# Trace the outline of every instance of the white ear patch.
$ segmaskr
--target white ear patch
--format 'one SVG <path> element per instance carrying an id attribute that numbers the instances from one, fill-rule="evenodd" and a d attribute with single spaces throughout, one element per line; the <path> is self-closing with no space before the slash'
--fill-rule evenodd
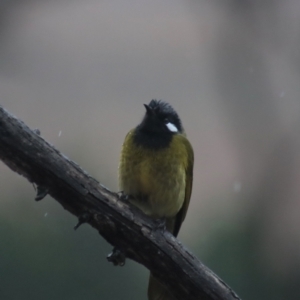
<path id="1" fill-rule="evenodd" d="M 170 123 L 167 123 L 166 125 L 169 130 L 169 131 L 174 132 L 178 132 L 178 130 L 176 126 L 172 123 L 168 122 Z"/>

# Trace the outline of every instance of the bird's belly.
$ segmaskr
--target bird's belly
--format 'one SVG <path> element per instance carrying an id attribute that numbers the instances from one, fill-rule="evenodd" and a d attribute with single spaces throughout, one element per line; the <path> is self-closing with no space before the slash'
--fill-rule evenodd
<path id="1" fill-rule="evenodd" d="M 184 201 L 185 193 L 185 171 L 183 166 L 179 162 L 179 158 L 161 157 L 161 159 L 157 159 L 156 157 L 150 157 L 150 159 L 144 159 L 134 163 L 131 161 L 129 165 L 125 162 L 122 168 L 122 174 L 120 174 L 120 187 L 125 193 L 133 197 L 132 203 L 141 209 L 146 214 L 156 218 L 166 217 L 166 218 L 175 216 L 181 208 Z"/>

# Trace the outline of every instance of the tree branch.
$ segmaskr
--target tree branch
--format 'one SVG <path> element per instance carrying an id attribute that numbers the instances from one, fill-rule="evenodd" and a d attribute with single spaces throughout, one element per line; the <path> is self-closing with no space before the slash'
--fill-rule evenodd
<path id="1" fill-rule="evenodd" d="M 88 215 L 87 222 L 93 227 L 111 244 L 121 250 L 129 258 L 146 266 L 178 299 L 227 300 L 240 299 L 225 283 L 206 267 L 174 237 L 170 233 L 154 229 L 158 226 L 153 220 L 134 207 L 120 199 L 117 194 L 110 191 L 90 176 L 75 163 L 62 154 L 35 132 L 0 106 L 0 159 L 14 171 L 25 177 L 31 182 L 46 188 L 49 194 L 61 204 L 68 211 L 78 217 Z"/>

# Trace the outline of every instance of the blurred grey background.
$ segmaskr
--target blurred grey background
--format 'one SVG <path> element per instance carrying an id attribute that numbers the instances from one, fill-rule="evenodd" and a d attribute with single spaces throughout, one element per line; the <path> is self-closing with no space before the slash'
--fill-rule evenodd
<path id="1" fill-rule="evenodd" d="M 242 299 L 263 300 L 300 299 L 300 187 L 299 183 L 300 175 L 300 2 L 293 0 L 280 1 L 240 0 L 155 1 L 47 0 L 2 0 L 0 4 L 0 104 L 31 127 L 41 129 L 42 136 L 112 190 L 117 191 L 117 171 L 120 148 L 126 133 L 140 121 L 144 113 L 143 105 L 153 98 L 162 99 L 172 104 L 181 117 L 195 152 L 194 188 L 190 208 L 179 237 L 185 245 L 234 289 Z M 76 232 L 72 229 L 77 220 L 49 196 L 38 204 L 34 200 L 34 187 L 0 162 L 0 299 L 73 299 L 146 299 L 148 272 L 141 266 L 128 260 L 124 268 L 116 268 L 106 262 L 106 255 L 112 248 L 90 226 L 84 225 Z"/>

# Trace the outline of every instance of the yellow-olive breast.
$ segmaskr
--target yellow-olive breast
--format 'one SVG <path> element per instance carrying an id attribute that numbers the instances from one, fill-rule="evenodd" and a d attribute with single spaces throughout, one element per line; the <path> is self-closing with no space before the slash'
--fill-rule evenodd
<path id="1" fill-rule="evenodd" d="M 121 155 L 119 171 L 119 180 L 120 188 L 124 193 L 133 197 L 133 203 L 141 209 L 145 213 L 155 218 L 170 217 L 175 216 L 181 208 L 185 198 L 186 176 L 186 171 L 188 163 L 188 154 L 185 145 L 182 141 L 185 137 L 181 134 L 174 135 L 167 148 L 155 149 L 147 148 L 141 145 L 136 144 L 134 140 L 134 129 L 128 133 L 124 143 Z"/>

